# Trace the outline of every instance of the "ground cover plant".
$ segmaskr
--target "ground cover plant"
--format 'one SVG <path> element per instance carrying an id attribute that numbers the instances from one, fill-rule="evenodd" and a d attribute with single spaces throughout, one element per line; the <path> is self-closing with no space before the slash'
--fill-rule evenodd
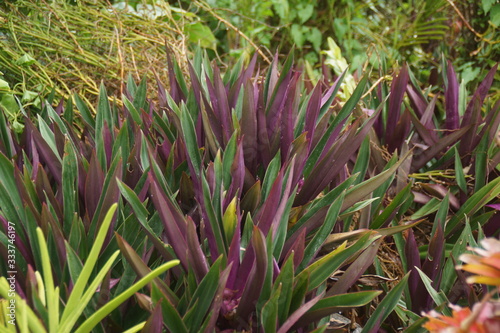
<path id="1" fill-rule="evenodd" d="M 94 330 L 127 329 L 143 322 L 144 330 L 164 327 L 175 332 L 221 329 L 284 331 L 324 326 L 325 316 L 338 310 L 365 306 L 383 292 L 369 289 L 346 293 L 375 257 L 383 237 L 410 228 L 405 225 L 377 230 L 343 234 L 342 239 L 329 239 L 339 216 L 348 217 L 365 204 L 364 198 L 392 175 L 399 163 L 377 176 L 365 181 L 341 172 L 346 161 L 354 154 L 353 145 L 360 145 L 377 116 L 347 122 L 365 89 L 362 85 L 336 116 L 330 106 L 340 86 L 341 78 L 323 92 L 322 86 L 306 87 L 299 74 L 292 69 L 292 59 L 286 62 L 279 74 L 277 61 L 264 78 L 254 77 L 256 58 L 244 69 L 238 66 L 224 78 L 198 53 L 191 68 L 191 85 L 188 89 L 182 75 L 176 75 L 172 64 L 169 93 L 158 83 L 159 104 L 155 106 L 147 100 L 145 79 L 138 87 L 130 78 L 122 100 L 124 107 L 111 106 L 103 87 L 95 118 L 79 97 L 75 96 L 76 114 L 71 103 L 53 109 L 48 102 L 35 120 L 25 119 L 26 129 L 21 136 L 10 130 L 3 119 L 2 161 L 3 167 L 2 190 L 14 195 L 2 197 L 3 247 L 7 256 L 9 221 L 17 226 L 18 269 L 17 291 L 27 302 L 28 320 L 21 326 L 39 329 L 44 323 L 47 330 L 69 326 L 64 312 L 59 322 L 58 306 L 70 305 L 81 274 L 95 279 L 85 294 L 89 296 L 99 287 L 88 308 L 81 307 L 82 318 L 73 317 L 72 325 L 83 331 L 96 324 L 91 312 L 104 303 L 118 305 L 125 300 L 123 294 L 160 273 L 158 265 L 164 269 L 177 257 L 181 263 L 161 280 L 157 279 L 149 291 L 141 293 L 108 317 Z M 404 285 L 404 279 L 385 302 L 390 302 L 386 311 L 376 313 L 365 329 L 377 327 L 391 311 Z M 348 263 L 364 268 L 357 274 L 347 274 L 336 283 L 334 289 L 327 287 L 329 276 Z M 83 265 L 95 265 L 94 236 L 98 231 L 104 245 L 95 272 Z M 323 178 L 313 177 L 325 163 L 334 168 Z M 117 201 L 119 215 L 101 222 Z M 51 256 L 51 268 L 59 273 L 51 277 L 46 256 Z M 41 257 L 36 247 L 44 248 L 42 234 L 48 239 Z M 119 263 L 114 263 L 119 248 L 123 256 Z M 136 276 L 143 279 L 133 285 Z"/>
<path id="2" fill-rule="evenodd" d="M 105 87 L 101 86 L 96 115 L 78 95 L 53 107 L 49 99 L 38 115 L 26 108 L 23 133 L 14 132 L 3 112 L 0 124 L 1 253 L 7 264 L 15 244 L 17 322 L 21 331 L 155 331 L 190 332 L 222 330 L 237 331 L 324 331 L 331 324 L 330 315 L 338 311 L 365 332 L 406 330 L 419 331 L 425 319 L 420 313 L 437 307 L 448 315 L 447 302 L 472 306 L 478 296 L 453 269 L 459 255 L 485 235 L 495 235 L 499 216 L 494 215 L 500 191 L 498 172 L 499 147 L 495 140 L 499 122 L 499 102 L 490 109 L 482 109 L 496 70 L 495 66 L 466 104 L 450 63 L 444 71 L 448 84 L 431 99 L 413 79 L 407 66 L 395 74 L 391 84 L 383 83 L 370 88 L 368 76 L 363 76 L 347 101 L 336 98 L 345 75 L 313 85 L 294 67 L 291 56 L 282 66 L 276 58 L 266 73 L 260 74 L 255 57 L 246 65 L 241 61 L 224 75 L 197 51 L 186 78 L 170 59 L 168 88 L 158 79 L 156 101 L 147 98 L 146 78 L 138 84 L 130 77 L 124 86 L 121 103 L 110 103 Z M 3 277 L 0 284 L 3 305 L 8 304 L 10 283 Z M 2 324 L 10 330 L 7 307 L 3 307 Z M 12 269 L 2 264 L 2 276 Z"/>

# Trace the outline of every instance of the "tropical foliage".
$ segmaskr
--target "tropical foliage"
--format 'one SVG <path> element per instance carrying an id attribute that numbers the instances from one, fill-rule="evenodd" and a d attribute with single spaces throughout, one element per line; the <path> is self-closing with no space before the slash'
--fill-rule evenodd
<path id="1" fill-rule="evenodd" d="M 350 2 L 333 22 L 335 32 L 320 19 L 319 6 L 306 1 L 210 2 L 176 3 L 137 1 L 107 3 L 23 0 L 0 5 L 7 18 L 0 22 L 0 66 L 5 75 L 0 81 L 0 328 L 1 332 L 314 332 L 355 330 L 363 332 L 463 332 L 496 332 L 498 325 L 499 248 L 500 196 L 500 104 L 496 82 L 498 64 L 485 61 L 473 80 L 442 53 L 429 73 L 421 66 L 430 60 L 417 54 L 429 44 L 439 43 L 451 33 L 445 23 L 450 12 L 464 12 L 450 1 L 418 2 L 418 10 L 375 2 Z M 389 30 L 402 37 L 389 41 L 386 34 L 372 34 L 358 13 L 367 13 L 376 26 L 381 14 L 397 18 Z M 495 24 L 497 5 L 482 3 L 490 20 L 480 42 L 484 52 L 497 52 L 488 35 Z M 353 40 L 379 38 L 387 48 L 361 55 Z M 287 56 L 269 54 L 256 40 L 270 47 L 278 40 Z M 90 23 L 89 16 L 105 20 L 109 30 Z M 246 8 L 253 18 L 226 15 Z M 146 48 L 153 53 L 140 60 L 135 52 Z M 225 37 L 216 23 L 229 28 Z M 333 3 L 328 2 L 326 13 L 333 13 Z M 199 46 L 188 52 L 190 42 Z M 268 32 L 277 25 L 281 32 Z"/>

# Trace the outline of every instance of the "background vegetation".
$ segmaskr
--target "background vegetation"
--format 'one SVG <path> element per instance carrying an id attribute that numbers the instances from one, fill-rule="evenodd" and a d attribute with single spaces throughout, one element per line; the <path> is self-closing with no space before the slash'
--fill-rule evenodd
<path id="1" fill-rule="evenodd" d="M 384 1 L 372 0 L 163 1 L 19 0 L 0 3 L 0 254 L 3 258 L 0 268 L 0 330 L 14 332 L 6 307 L 13 298 L 18 305 L 17 328 L 22 332 L 164 332 L 287 332 L 360 331 L 367 332 L 439 332 L 454 325 L 465 331 L 496 332 L 499 322 L 497 307 L 500 267 L 497 263 L 500 199 L 500 87 L 498 77 L 500 6 L 495 0 Z M 16 296 L 10 295 L 6 262 L 15 255 Z"/>

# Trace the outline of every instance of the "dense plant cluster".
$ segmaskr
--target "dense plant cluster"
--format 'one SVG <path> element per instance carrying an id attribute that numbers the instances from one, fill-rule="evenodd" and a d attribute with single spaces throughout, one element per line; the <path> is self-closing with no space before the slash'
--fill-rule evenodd
<path id="1" fill-rule="evenodd" d="M 490 2 L 417 1 L 396 7 L 384 1 L 306 1 L 302 0 L 232 1 L 218 0 L 169 3 L 165 1 L 70 1 L 20 0 L 0 5 L 0 117 L 0 331 L 11 332 L 379 332 L 498 332 L 500 193 L 500 101 L 498 97 L 497 30 L 500 5 Z M 268 51 L 277 47 L 288 56 Z M 475 36 L 474 42 L 464 43 L 470 34 Z"/>
<path id="2" fill-rule="evenodd" d="M 420 313 L 447 302 L 450 293 L 462 300 L 470 299 L 471 289 L 463 294 L 464 279 L 454 271 L 455 261 L 468 244 L 476 245 L 473 232 L 493 234 L 498 223 L 497 204 L 487 207 L 500 193 L 500 180 L 497 176 L 500 148 L 496 143 L 500 102 L 483 114 L 482 107 L 497 68 L 493 68 L 464 107 L 452 65 L 448 64 L 443 113 L 437 105 L 438 95 L 430 99 L 414 83 L 408 67 L 403 67 L 389 86 L 384 83 L 367 92 L 368 76 L 362 78 L 347 101 L 336 99 L 344 74 L 331 83 L 321 81 L 313 87 L 293 66 L 291 56 L 281 68 L 276 59 L 264 76 L 256 68 L 256 57 L 245 67 L 241 61 L 224 76 L 198 52 L 189 68 L 188 81 L 170 60 L 169 90 L 158 80 L 157 103 L 147 98 L 146 79 L 138 85 L 129 77 L 120 105 L 109 103 L 106 88 L 102 87 L 95 117 L 78 95 L 53 109 L 48 100 L 39 114 L 24 118 L 25 130 L 18 135 L 1 114 L 0 201 L 2 228 L 1 249 L 7 263 L 10 225 L 16 228 L 16 290 L 20 313 L 17 320 L 24 331 L 88 330 L 101 331 L 117 330 L 190 332 L 223 330 L 279 332 L 325 330 L 331 314 L 340 311 L 347 317 L 356 308 L 356 323 L 366 332 L 403 326 L 417 330 L 422 321 Z M 399 255 L 397 268 L 389 266 L 382 258 L 390 251 Z M 418 239 L 426 228 L 430 233 L 429 244 Z M 71 316 L 67 315 L 81 296 L 85 300 Z M 1 294 L 7 300 L 7 280 L 2 280 Z M 10 269 L 2 265 L 2 276 Z"/>

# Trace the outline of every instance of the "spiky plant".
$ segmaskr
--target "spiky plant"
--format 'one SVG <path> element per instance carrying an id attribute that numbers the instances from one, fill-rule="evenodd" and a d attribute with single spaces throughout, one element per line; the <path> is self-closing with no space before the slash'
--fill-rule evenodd
<path id="1" fill-rule="evenodd" d="M 26 130 L 19 136 L 10 129 L 4 117 L 0 117 L 1 152 L 0 157 L 0 218 L 3 230 L 0 239 L 1 254 L 7 259 L 9 222 L 16 224 L 16 291 L 33 313 L 32 320 L 49 331 L 55 330 L 57 312 L 46 308 L 40 300 L 40 286 L 50 280 L 48 260 L 53 272 L 53 286 L 59 286 L 59 296 L 50 288 L 52 307 L 66 307 L 85 264 L 94 258 L 96 234 L 104 238 L 96 266 L 103 268 L 87 271 L 91 280 L 104 277 L 99 287 L 77 319 L 76 325 L 85 328 L 88 321 L 97 324 L 93 313 L 101 313 L 120 302 L 119 309 L 102 319 L 94 331 L 131 330 L 190 332 L 225 330 L 279 332 L 324 330 L 332 313 L 357 307 L 367 320 L 360 321 L 365 332 L 377 330 L 396 307 L 406 285 L 408 274 L 392 289 L 383 291 L 366 286 L 360 289 L 355 286 L 365 270 L 381 270 L 373 265 L 384 237 L 409 229 L 416 224 L 396 223 L 390 226 L 397 207 L 385 204 L 385 190 L 392 184 L 394 175 L 408 156 L 395 154 L 377 175 L 368 170 L 370 145 L 367 138 L 383 107 L 370 114 L 364 113 L 360 103 L 368 78 L 362 78 L 350 98 L 342 107 L 332 106 L 342 80 L 342 75 L 329 87 L 325 81 L 311 87 L 293 67 L 291 58 L 281 67 L 276 60 L 263 78 L 256 70 L 255 58 L 245 69 L 240 62 L 222 78 L 217 67 L 213 67 L 198 52 L 191 66 L 189 81 L 171 62 L 169 92 L 158 82 L 158 103 L 147 100 L 145 79 L 138 86 L 130 78 L 123 91 L 122 106 L 110 105 L 106 90 L 102 87 L 95 116 L 79 96 L 54 108 L 47 102 L 39 115 L 25 119 Z M 179 260 L 180 265 L 155 278 L 132 299 L 124 301 L 123 292 L 160 272 L 171 260 Z M 378 206 L 382 212 L 372 221 L 358 210 Z M 104 217 L 116 202 L 118 206 L 116 217 Z M 45 240 L 48 252 L 41 257 L 39 250 Z M 374 310 L 366 305 L 375 300 L 379 306 Z M 43 271 L 44 279 L 37 279 L 36 271 Z M 119 248 L 122 255 L 111 261 Z M 102 228 L 104 219 L 110 228 Z"/>

